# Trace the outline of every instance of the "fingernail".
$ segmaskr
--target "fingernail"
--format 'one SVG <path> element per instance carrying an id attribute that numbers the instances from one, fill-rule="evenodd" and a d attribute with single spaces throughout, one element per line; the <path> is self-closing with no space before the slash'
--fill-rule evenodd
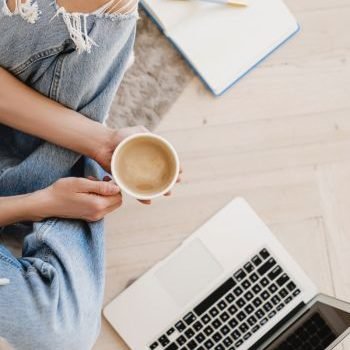
<path id="1" fill-rule="evenodd" d="M 118 186 L 114 184 L 110 184 L 109 187 L 112 194 L 116 194 L 120 192 L 120 188 Z"/>

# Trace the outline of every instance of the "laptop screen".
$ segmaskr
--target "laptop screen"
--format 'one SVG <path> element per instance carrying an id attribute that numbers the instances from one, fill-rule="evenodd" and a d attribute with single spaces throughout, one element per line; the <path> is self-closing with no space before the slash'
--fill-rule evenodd
<path id="1" fill-rule="evenodd" d="M 307 312 L 294 323 L 266 348 L 266 350 L 308 350 L 312 349 L 319 350 L 324 350 L 336 339 L 350 327 L 350 314 L 344 311 L 320 302 L 316 302 Z"/>

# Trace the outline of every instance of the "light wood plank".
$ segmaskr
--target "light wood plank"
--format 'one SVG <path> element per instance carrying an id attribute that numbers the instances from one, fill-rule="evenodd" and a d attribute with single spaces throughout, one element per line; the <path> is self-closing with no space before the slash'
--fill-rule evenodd
<path id="1" fill-rule="evenodd" d="M 291 254 L 313 280 L 322 292 L 350 301 L 349 249 L 350 217 L 347 213 L 350 203 L 350 169 L 349 160 L 350 138 L 350 39 L 349 32 L 350 0 L 286 0 L 300 22 L 302 31 L 221 98 L 214 98 L 195 77 L 156 131 L 174 143 L 179 152 L 185 170 L 183 184 L 176 189 L 172 198 L 154 201 L 153 206 L 145 207 L 127 197 L 122 208 L 107 218 L 107 274 L 105 303 L 109 302 L 132 281 L 173 250 L 186 237 L 235 196 L 242 196 L 246 198 Z M 128 349 L 103 318 L 101 334 L 94 350 Z M 350 349 L 349 343 L 340 347 Z"/>

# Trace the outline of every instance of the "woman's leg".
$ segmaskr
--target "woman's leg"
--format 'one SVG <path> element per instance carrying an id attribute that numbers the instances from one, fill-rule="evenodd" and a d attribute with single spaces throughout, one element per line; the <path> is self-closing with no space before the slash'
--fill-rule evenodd
<path id="1" fill-rule="evenodd" d="M 50 220 L 43 223 L 34 224 L 31 233 L 24 239 L 23 258 L 16 259 L 4 247 L 0 245 L 0 277 L 10 279 L 10 284 L 0 287 L 0 333 L 16 350 L 58 350 L 62 349 L 89 350 L 93 345 L 99 332 L 100 320 L 100 310 L 102 302 L 104 281 L 103 234 L 103 228 L 101 223 L 87 224 L 81 221 L 63 220 Z"/>
<path id="2" fill-rule="evenodd" d="M 41 223 L 14 225 L 8 228 L 3 228 L 4 231 L 11 230 L 13 235 L 17 231 L 29 233 L 24 240 L 22 258 L 16 259 L 5 247 L 0 245 L 0 278 L 9 278 L 10 284 L 0 287 L 0 337 L 3 337 L 18 350 L 53 350 L 79 349 L 86 350 L 91 348 L 99 332 L 100 318 L 104 287 L 104 242 L 103 221 L 95 223 L 88 223 L 78 220 L 63 220 L 53 219 Z M 74 168 L 75 173 L 80 173 L 82 168 L 97 177 L 102 177 L 102 172 L 89 160 L 85 159 L 80 161 Z M 26 183 L 31 181 L 31 172 L 28 168 Z"/>

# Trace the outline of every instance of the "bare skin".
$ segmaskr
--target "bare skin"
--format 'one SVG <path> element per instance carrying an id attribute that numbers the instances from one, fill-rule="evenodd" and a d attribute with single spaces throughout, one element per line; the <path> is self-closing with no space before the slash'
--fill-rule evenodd
<path id="1" fill-rule="evenodd" d="M 119 143 L 126 137 L 135 133 L 148 131 L 141 126 L 117 130 L 111 129 L 91 120 L 76 112 L 64 107 L 30 88 L 18 80 L 5 70 L 0 67 L 0 123 L 71 150 L 93 159 L 109 172 L 112 153 Z M 0 197 L 0 226 L 5 226 L 13 223 L 27 220 L 32 221 L 39 221 L 49 217 L 73 218 L 96 222 L 110 212 L 120 207 L 122 203 L 122 198 L 119 188 L 107 178 L 100 181 L 96 179 L 85 179 L 69 178 L 59 180 L 51 186 L 43 190 L 22 196 Z M 150 201 L 143 201 L 144 204 L 150 204 Z M 27 111 L 36 111 L 33 114 Z M 17 101 L 21 101 L 20 105 Z"/>
<path id="2" fill-rule="evenodd" d="M 107 0 L 58 0 L 57 3 L 60 6 L 65 8 L 69 12 L 90 13 L 95 11 L 104 5 L 109 1 Z M 132 9 L 136 4 L 138 0 L 115 0 L 113 4 L 108 8 L 106 12 L 111 13 L 126 13 Z M 11 12 L 15 11 L 16 5 L 16 0 L 8 0 L 7 5 Z M 21 2 L 25 2 L 24 0 Z"/>

